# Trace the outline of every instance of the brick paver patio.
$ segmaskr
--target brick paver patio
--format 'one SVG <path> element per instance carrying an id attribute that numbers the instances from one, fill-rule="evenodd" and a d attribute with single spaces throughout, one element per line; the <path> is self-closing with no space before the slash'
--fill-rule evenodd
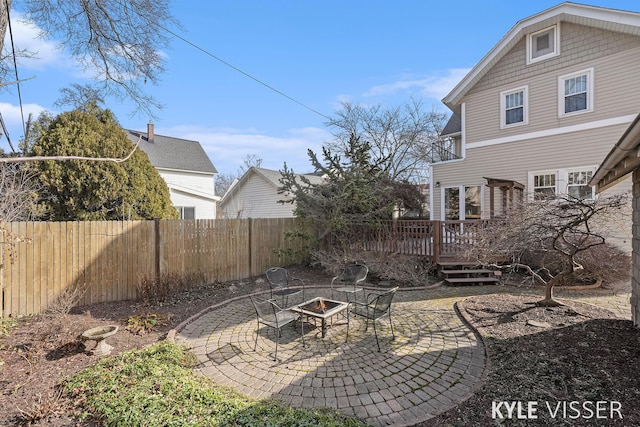
<path id="1" fill-rule="evenodd" d="M 326 406 L 360 417 L 373 426 L 393 425 L 397 426 L 410 425 L 426 420 L 466 399 L 481 384 L 486 364 L 484 349 L 472 330 L 459 319 L 454 308 L 455 302 L 471 295 L 499 293 L 533 293 L 528 288 L 498 286 L 444 287 L 397 292 L 392 311 L 396 339 L 392 341 L 388 321 L 378 322 L 378 331 L 382 351 L 378 353 L 372 326 L 364 332 L 364 321 L 357 319 L 350 326 L 349 341 L 345 343 L 346 321 L 338 316 L 323 340 L 319 326 L 305 322 L 305 347 L 301 346 L 300 323 L 285 326 L 282 331 L 277 361 L 273 360 L 276 336 L 274 329 L 261 327 L 256 351 L 253 350 L 257 325 L 254 309 L 248 297 L 237 298 L 204 311 L 178 327 L 175 334 L 175 341 L 190 346 L 200 361 L 198 370 L 219 384 L 230 386 L 245 394 L 258 398 L 274 398 L 296 407 Z M 625 288 L 613 290 L 557 291 L 558 298 L 572 298 L 606 307 L 626 318 L 630 318 L 629 293 Z M 326 288 L 307 289 L 307 299 L 311 296 L 329 296 Z"/>

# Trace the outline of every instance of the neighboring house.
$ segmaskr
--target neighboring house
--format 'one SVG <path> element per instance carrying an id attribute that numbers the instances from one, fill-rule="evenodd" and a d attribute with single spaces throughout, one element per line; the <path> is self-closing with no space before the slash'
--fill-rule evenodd
<path id="1" fill-rule="evenodd" d="M 518 22 L 484 57 L 442 101 L 454 112 L 442 134 L 446 142 L 439 159 L 431 168 L 431 219 L 440 220 L 489 218 L 501 215 L 516 197 L 540 198 L 563 193 L 582 198 L 595 198 L 594 188 L 588 185 L 598 165 L 640 111 L 640 13 L 595 7 L 566 2 Z M 632 186 L 628 179 L 615 190 L 628 191 Z"/>
<path id="2" fill-rule="evenodd" d="M 592 179 L 591 184 L 595 185 L 598 193 L 606 190 L 616 184 L 622 182 L 632 174 L 633 192 L 633 219 L 630 225 L 632 232 L 632 294 L 630 301 L 634 326 L 640 326 L 640 153 L 640 114 L 639 114 L 602 162 Z"/>
<path id="3" fill-rule="evenodd" d="M 220 216 L 228 218 L 273 218 L 294 217 L 295 203 L 278 203 L 282 200 L 287 200 L 287 194 L 279 194 L 278 189 L 281 185 L 279 181 L 282 175 L 279 171 L 255 167 L 251 167 L 244 173 L 242 177 L 235 181 L 223 196 L 219 206 Z M 313 183 L 321 183 L 321 177 L 314 175 L 304 175 Z"/>
<path id="4" fill-rule="evenodd" d="M 129 139 L 135 144 L 141 136 L 139 147 L 148 155 L 151 162 L 169 187 L 172 204 L 177 208 L 182 219 L 216 219 L 216 203 L 221 199 L 215 195 L 214 184 L 214 177 L 217 171 L 199 142 L 154 134 L 153 124 L 149 122 L 146 133 L 130 130 L 126 130 Z"/>

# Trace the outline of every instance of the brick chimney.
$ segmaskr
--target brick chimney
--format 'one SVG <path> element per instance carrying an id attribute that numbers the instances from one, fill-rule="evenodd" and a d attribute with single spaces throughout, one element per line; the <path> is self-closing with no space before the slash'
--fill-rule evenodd
<path id="1" fill-rule="evenodd" d="M 147 139 L 149 143 L 153 143 L 154 141 L 154 126 L 152 122 L 150 121 L 147 126 L 147 135 L 148 133 Z"/>

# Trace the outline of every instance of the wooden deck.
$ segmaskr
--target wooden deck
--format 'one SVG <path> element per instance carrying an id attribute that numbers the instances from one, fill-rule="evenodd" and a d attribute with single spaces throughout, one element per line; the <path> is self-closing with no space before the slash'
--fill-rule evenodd
<path id="1" fill-rule="evenodd" d="M 372 231 L 367 228 L 365 224 L 356 224 L 358 232 L 354 233 L 357 237 L 353 244 L 360 247 L 364 250 L 397 254 L 423 256 L 431 258 L 434 264 L 449 261 L 458 261 L 465 258 L 466 253 L 474 244 L 484 228 L 498 222 L 494 220 L 440 221 L 418 220 L 398 220 L 385 222 L 382 227 Z"/>

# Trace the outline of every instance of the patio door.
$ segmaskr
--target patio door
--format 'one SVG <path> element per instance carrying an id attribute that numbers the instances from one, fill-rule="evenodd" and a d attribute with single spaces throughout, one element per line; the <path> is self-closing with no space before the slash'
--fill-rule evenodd
<path id="1" fill-rule="evenodd" d="M 441 195 L 442 207 L 441 218 L 444 220 L 462 220 L 481 219 L 483 196 L 483 186 L 456 186 L 443 188 Z"/>
<path id="2" fill-rule="evenodd" d="M 445 220 L 460 220 L 460 187 L 448 187 L 443 189 L 443 214 L 442 218 Z"/>

